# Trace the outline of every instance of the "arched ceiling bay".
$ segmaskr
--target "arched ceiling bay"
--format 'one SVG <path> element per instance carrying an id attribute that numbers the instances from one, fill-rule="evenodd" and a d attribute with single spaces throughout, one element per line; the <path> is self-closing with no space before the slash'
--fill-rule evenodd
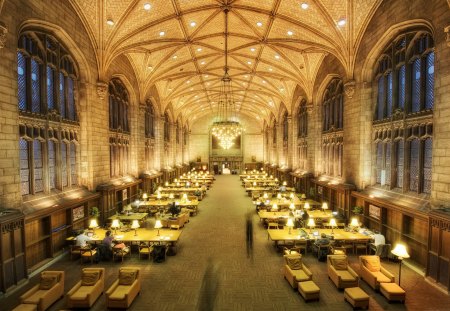
<path id="1" fill-rule="evenodd" d="M 325 56 L 331 53 L 341 62 L 350 78 L 353 74 L 353 65 L 360 40 L 370 19 L 382 0 L 174 0 L 70 0 L 85 25 L 95 48 L 99 70 L 99 80 L 103 80 L 107 69 L 115 58 L 121 55 L 128 57 L 138 79 L 142 103 L 151 86 L 157 87 L 163 108 L 171 102 L 175 115 L 182 114 L 187 121 L 210 114 L 212 118 L 216 112 L 221 80 L 224 73 L 225 9 L 229 10 L 228 19 L 228 64 L 237 110 L 261 123 L 276 114 L 283 102 L 289 111 L 293 93 L 298 84 L 310 99 L 318 70 Z"/>

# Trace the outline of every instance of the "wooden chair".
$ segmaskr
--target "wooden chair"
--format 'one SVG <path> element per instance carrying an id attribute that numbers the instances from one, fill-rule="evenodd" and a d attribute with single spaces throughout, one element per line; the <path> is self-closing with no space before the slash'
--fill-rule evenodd
<path id="1" fill-rule="evenodd" d="M 359 240 L 354 242 L 354 253 L 357 254 L 359 250 L 363 250 L 365 255 L 367 255 L 368 247 L 368 241 L 366 240 Z"/>
<path id="2" fill-rule="evenodd" d="M 273 222 L 269 222 L 268 225 L 268 229 L 278 229 L 278 223 Z"/>
<path id="3" fill-rule="evenodd" d="M 130 254 L 130 247 L 126 246 L 126 245 L 122 247 L 121 243 L 119 244 L 114 246 L 112 250 L 113 250 L 113 261 L 117 258 L 121 258 L 122 263 L 124 258 L 124 257 Z M 118 246 L 119 245 L 121 246 Z"/>
<path id="4" fill-rule="evenodd" d="M 345 248 L 345 253 L 348 254 L 350 250 L 353 254 L 354 252 L 354 245 L 353 241 L 344 241 L 341 245 L 342 248 Z"/>
<path id="5" fill-rule="evenodd" d="M 88 244 L 87 246 L 80 248 L 81 259 L 81 263 L 83 263 L 85 258 L 91 261 L 92 264 L 97 254 L 97 250 L 92 246 Z"/>
<path id="6" fill-rule="evenodd" d="M 149 243 L 143 242 L 139 245 L 139 259 L 141 259 L 141 255 L 146 256 L 148 256 L 148 260 L 149 258 L 150 260 L 153 249 L 153 246 L 148 244 Z"/>
<path id="7" fill-rule="evenodd" d="M 76 245 L 70 245 L 70 251 L 69 249 L 70 256 L 70 260 L 73 260 L 73 257 L 76 256 L 81 256 L 81 247 Z"/>

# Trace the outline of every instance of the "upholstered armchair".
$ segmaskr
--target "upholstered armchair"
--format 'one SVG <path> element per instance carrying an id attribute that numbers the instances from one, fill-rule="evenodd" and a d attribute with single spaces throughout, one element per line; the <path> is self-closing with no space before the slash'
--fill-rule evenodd
<path id="1" fill-rule="evenodd" d="M 132 303 L 135 298 L 139 293 L 141 289 L 141 281 L 140 268 L 134 267 L 119 268 L 119 278 L 111 286 L 106 292 L 106 304 L 107 308 L 128 308 Z"/>
<path id="2" fill-rule="evenodd" d="M 295 290 L 298 286 L 299 281 L 300 282 L 312 280 L 312 274 L 308 268 L 304 265 L 301 258 L 301 254 L 297 254 L 293 255 L 284 255 L 284 257 L 286 264 L 284 267 L 284 277 L 289 283 Z"/>
<path id="3" fill-rule="evenodd" d="M 104 288 L 105 268 L 83 268 L 82 273 L 81 279 L 67 294 L 67 307 L 72 308 L 90 308 L 100 296 L 103 292 Z"/>
<path id="4" fill-rule="evenodd" d="M 379 291 L 380 283 L 394 283 L 395 279 L 394 275 L 381 266 L 380 260 L 379 256 L 374 255 L 372 256 L 359 256 L 360 268 L 360 278 L 364 280 L 374 289 Z"/>
<path id="5" fill-rule="evenodd" d="M 38 311 L 43 311 L 52 305 L 56 301 L 64 296 L 64 271 L 45 271 L 41 273 L 41 278 L 40 283 L 33 287 L 20 297 L 21 304 L 32 304 L 36 305 Z"/>
<path id="6" fill-rule="evenodd" d="M 349 266 L 348 261 L 346 255 L 327 255 L 327 265 L 328 275 L 330 279 L 331 279 L 338 289 L 342 289 L 350 287 L 358 287 L 359 282 L 359 278 L 355 271 Z"/>

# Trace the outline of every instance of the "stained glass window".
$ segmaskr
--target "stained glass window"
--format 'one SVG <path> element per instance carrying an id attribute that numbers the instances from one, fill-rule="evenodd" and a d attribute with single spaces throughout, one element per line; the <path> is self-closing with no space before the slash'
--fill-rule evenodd
<path id="1" fill-rule="evenodd" d="M 378 107 L 377 114 L 377 119 L 380 120 L 384 118 L 384 109 L 385 89 L 385 77 L 382 75 L 381 75 L 378 80 L 378 96 L 377 109 Z"/>
<path id="2" fill-rule="evenodd" d="M 397 170 L 396 187 L 401 188 L 403 188 L 404 165 L 404 145 L 403 141 L 397 141 L 396 144 L 396 160 Z"/>
<path id="3" fill-rule="evenodd" d="M 65 97 L 66 99 L 65 93 L 66 89 L 65 88 L 65 77 L 63 73 L 61 72 L 60 71 L 59 78 L 59 96 L 60 108 L 59 106 L 61 116 L 65 117 L 65 110 L 66 102 Z"/>
<path id="4" fill-rule="evenodd" d="M 55 108 L 54 91 L 54 70 L 52 67 L 48 66 L 47 67 L 47 106 L 49 110 Z"/>
<path id="5" fill-rule="evenodd" d="M 61 148 L 61 170 L 62 186 L 67 188 L 68 184 L 67 163 L 67 144 L 63 142 L 60 144 Z"/>
<path id="6" fill-rule="evenodd" d="M 77 149 L 76 144 L 72 142 L 70 145 L 70 158 L 71 184 L 73 185 L 77 185 L 78 181 L 77 176 Z"/>
<path id="7" fill-rule="evenodd" d="M 377 146 L 377 151 L 376 156 L 377 154 L 376 161 L 376 173 L 377 183 L 381 184 L 381 175 L 383 159 L 383 146 L 382 142 L 378 142 L 376 146 Z"/>
<path id="8" fill-rule="evenodd" d="M 425 193 L 429 193 L 431 192 L 432 172 L 432 140 L 431 138 L 427 138 L 424 142 L 424 156 L 423 167 L 424 165 L 423 172 L 423 192 Z"/>
<path id="9" fill-rule="evenodd" d="M 30 173 L 29 160 L 30 162 L 29 155 L 30 155 L 29 148 L 29 144 L 26 140 L 22 139 L 21 138 L 19 142 L 20 162 L 20 171 L 21 187 L 21 191 L 22 195 L 25 195 L 30 194 Z"/>
<path id="10" fill-rule="evenodd" d="M 405 69 L 405 65 L 402 65 L 399 70 L 398 75 L 398 108 L 402 109 L 403 110 L 404 109 L 405 101 L 405 85 L 406 79 L 405 77 L 406 73 Z"/>
<path id="11" fill-rule="evenodd" d="M 420 143 L 418 139 L 415 139 L 410 142 L 410 174 L 409 178 L 410 186 L 410 190 L 416 192 L 418 191 L 419 168 L 419 147 Z"/>
<path id="12" fill-rule="evenodd" d="M 40 66 L 38 62 L 32 58 L 31 63 L 31 82 L 32 104 L 32 112 L 36 113 L 40 113 L 41 111 L 40 84 Z"/>
<path id="13" fill-rule="evenodd" d="M 393 91 L 392 86 L 393 88 L 392 79 L 392 72 L 390 72 L 387 76 L 387 117 L 391 117 L 392 113 L 393 95 Z"/>
<path id="14" fill-rule="evenodd" d="M 391 145 L 390 143 L 386 143 L 385 146 L 385 183 L 386 185 L 390 185 L 391 183 Z"/>
<path id="15" fill-rule="evenodd" d="M 74 83 L 72 78 L 70 77 L 69 76 L 67 80 L 68 104 L 68 119 L 72 120 L 76 120 L 76 111 L 74 93 Z"/>
<path id="16" fill-rule="evenodd" d="M 50 189 L 55 189 L 56 187 L 56 149 L 55 142 L 49 139 L 48 144 L 48 165 L 49 177 Z"/>
<path id="17" fill-rule="evenodd" d="M 33 143 L 33 147 L 34 169 L 34 192 L 37 193 L 42 192 L 44 189 L 43 178 L 43 168 L 42 147 L 42 143 L 38 140 L 34 140 Z"/>
<path id="18" fill-rule="evenodd" d="M 425 108 L 428 109 L 433 109 L 434 103 L 434 52 L 432 52 L 427 55 L 426 60 L 426 68 L 425 101 Z"/>
<path id="19" fill-rule="evenodd" d="M 19 109 L 22 110 L 27 110 L 26 85 L 26 59 L 23 55 L 23 54 L 19 52 L 17 53 L 18 59 L 18 101 Z"/>
<path id="20" fill-rule="evenodd" d="M 412 91 L 412 112 L 416 112 L 420 111 L 420 104 L 421 82 L 421 62 L 420 58 L 418 58 L 414 60 L 412 68 L 412 85 L 411 83 Z"/>

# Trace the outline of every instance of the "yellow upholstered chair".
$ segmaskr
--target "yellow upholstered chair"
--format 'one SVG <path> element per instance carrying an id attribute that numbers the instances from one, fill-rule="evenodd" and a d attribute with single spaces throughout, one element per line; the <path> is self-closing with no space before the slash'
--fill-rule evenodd
<path id="1" fill-rule="evenodd" d="M 113 261 L 117 259 L 117 258 L 121 258 L 122 263 L 124 258 L 124 257 L 130 254 L 131 250 L 129 246 L 128 246 L 123 243 L 118 243 L 120 244 L 116 244 L 112 249 L 113 259 Z"/>
<path id="2" fill-rule="evenodd" d="M 380 283 L 394 283 L 395 279 L 394 275 L 381 266 L 380 257 L 375 255 L 370 255 L 366 256 L 359 256 L 360 268 L 360 278 L 364 280 L 374 289 L 378 291 L 380 287 Z"/>
<path id="3" fill-rule="evenodd" d="M 359 278 L 355 271 L 349 266 L 348 261 L 346 255 L 327 255 L 327 265 L 328 275 L 330 279 L 331 279 L 338 289 L 341 289 L 351 287 L 358 287 L 359 282 Z"/>
<path id="4" fill-rule="evenodd" d="M 153 249 L 153 246 L 143 242 L 139 245 L 139 260 L 143 254 L 143 256 L 148 256 L 148 260 L 149 258 L 150 260 Z"/>
<path id="5" fill-rule="evenodd" d="M 119 278 L 111 286 L 106 292 L 106 308 L 128 308 L 132 303 L 135 298 L 139 293 L 141 289 L 141 281 L 140 268 L 134 267 L 125 267 L 119 269 Z"/>
<path id="6" fill-rule="evenodd" d="M 41 273 L 41 278 L 40 283 L 33 287 L 20 297 L 21 304 L 31 304 L 36 305 L 38 311 L 43 311 L 52 305 L 56 301 L 64 296 L 64 271 L 45 271 Z"/>
<path id="7" fill-rule="evenodd" d="M 284 277 L 294 289 L 298 288 L 298 283 L 301 282 L 308 281 L 312 280 L 312 274 L 308 268 L 303 264 L 301 254 L 296 254 L 294 255 L 284 255 L 285 262 L 284 271 Z"/>
<path id="8" fill-rule="evenodd" d="M 104 292 L 104 288 L 105 268 L 83 268 L 82 273 L 81 279 L 67 294 L 67 307 L 72 308 L 90 308 L 100 296 Z"/>
<path id="9" fill-rule="evenodd" d="M 81 254 L 81 247 L 76 245 L 70 245 L 70 252 L 69 250 L 70 256 L 70 260 L 72 260 L 74 256 L 80 256 Z"/>
<path id="10" fill-rule="evenodd" d="M 88 244 L 85 247 L 81 247 L 80 249 L 81 259 L 81 263 L 83 263 L 85 259 L 87 259 L 91 261 L 92 264 L 97 254 L 97 250 L 92 246 Z"/>

